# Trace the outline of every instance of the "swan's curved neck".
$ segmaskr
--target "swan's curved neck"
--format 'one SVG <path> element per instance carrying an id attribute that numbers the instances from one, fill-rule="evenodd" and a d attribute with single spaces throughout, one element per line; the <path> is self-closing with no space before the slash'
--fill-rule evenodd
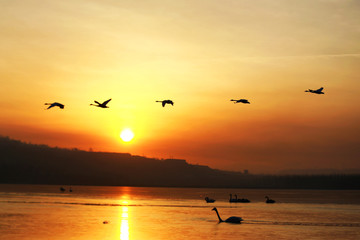
<path id="1" fill-rule="evenodd" d="M 220 216 L 217 209 L 215 209 L 215 211 L 218 217 L 219 221 L 219 222 L 223 222 L 223 221 Z"/>

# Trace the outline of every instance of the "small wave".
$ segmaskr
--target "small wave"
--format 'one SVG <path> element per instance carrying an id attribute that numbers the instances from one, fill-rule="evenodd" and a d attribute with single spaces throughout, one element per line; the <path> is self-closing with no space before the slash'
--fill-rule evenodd
<path id="1" fill-rule="evenodd" d="M 1 213 L 0 216 L 0 218 L 15 217 L 21 217 L 26 216 L 24 214 L 14 213 Z"/>
<path id="2" fill-rule="evenodd" d="M 111 207 L 156 207 L 179 208 L 209 208 L 209 206 L 193 205 L 188 205 L 184 204 L 182 205 L 170 204 L 166 205 L 162 204 L 132 204 L 110 203 L 83 202 L 72 202 L 52 201 L 54 202 L 48 201 L 14 201 L 8 200 L 10 201 L 0 201 L 0 203 L 2 202 L 14 204 L 38 204 L 61 205 L 73 205 L 88 206 Z M 272 225 L 279 225 L 286 226 L 284 225 L 293 226 L 312 226 L 335 227 L 360 227 L 360 223 L 356 222 L 357 223 L 349 223 L 329 222 L 325 223 L 321 222 L 293 222 L 285 221 L 287 222 L 275 221 L 271 221 L 257 220 L 253 219 L 247 220 L 245 218 L 244 224 Z M 6 214 L 6 217 L 18 216 L 18 214 Z M 4 217 L 4 215 L 0 215 L 0 217 Z"/>

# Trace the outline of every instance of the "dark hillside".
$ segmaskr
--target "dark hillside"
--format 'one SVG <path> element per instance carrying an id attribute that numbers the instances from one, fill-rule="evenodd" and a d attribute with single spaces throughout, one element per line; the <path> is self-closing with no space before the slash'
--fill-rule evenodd
<path id="1" fill-rule="evenodd" d="M 93 185 L 109 185 L 177 187 L 218 187 L 241 188 L 288 188 L 329 189 L 360 189 L 360 175 L 316 175 L 288 176 L 254 175 L 212 169 L 206 166 L 188 164 L 185 160 L 173 159 L 162 160 L 137 156 L 125 153 L 86 152 L 86 151 L 54 148 L 44 145 L 37 145 L 25 143 L 5 137 L 0 137 L 0 183 L 44 184 Z"/>

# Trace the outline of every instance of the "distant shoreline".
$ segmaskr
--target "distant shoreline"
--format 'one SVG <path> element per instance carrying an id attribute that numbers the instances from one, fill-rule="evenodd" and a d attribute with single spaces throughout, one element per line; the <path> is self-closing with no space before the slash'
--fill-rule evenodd
<path id="1" fill-rule="evenodd" d="M 351 190 L 360 189 L 360 174 L 295 175 L 252 174 L 248 173 L 224 171 L 200 165 L 192 165 L 181 159 L 156 159 L 136 156 L 126 153 L 89 152 L 73 149 L 52 148 L 48 146 L 25 143 L 5 137 L 0 137 L 0 183 L 7 184 L 37 184 L 60 185 L 107 186 L 161 187 L 208 188 L 233 188 L 256 189 L 314 189 Z"/>
<path id="2" fill-rule="evenodd" d="M 200 189 L 200 188 L 207 189 L 234 189 L 263 190 L 312 190 L 317 191 L 315 190 L 328 191 L 360 191 L 360 188 L 272 188 L 250 187 L 213 187 L 209 186 L 209 187 L 194 186 L 190 187 L 182 186 L 142 186 L 120 185 L 95 185 L 73 184 L 58 184 L 36 183 L 6 183 L 0 182 L 0 185 L 37 185 L 63 187 L 74 187 L 78 186 L 91 187 L 129 187 L 150 188 L 171 188 Z"/>

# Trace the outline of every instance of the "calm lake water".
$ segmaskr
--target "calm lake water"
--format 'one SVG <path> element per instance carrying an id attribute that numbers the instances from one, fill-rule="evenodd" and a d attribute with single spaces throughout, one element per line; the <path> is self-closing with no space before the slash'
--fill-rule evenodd
<path id="1" fill-rule="evenodd" d="M 79 240 L 104 239 L 138 240 L 151 239 L 288 239 L 360 239 L 360 191 L 305 190 L 221 189 L 186 188 L 111 187 L 72 186 L 73 192 L 69 192 L 69 186 L 63 186 L 67 192 L 60 192 L 60 186 L 38 185 L 0 185 L 0 239 L 35 239 L 39 240 L 48 239 L 75 239 Z M 218 209 L 222 219 L 237 215 L 245 220 L 242 224 L 219 223 L 215 212 L 211 210 L 215 205 Z M 251 199 L 252 203 L 228 203 L 229 193 L 238 194 L 238 197 Z M 276 204 L 266 204 L 264 196 L 277 200 Z M 203 200 L 205 196 L 216 199 L 216 203 L 207 203 Z M 107 224 L 102 223 L 107 220 Z"/>

